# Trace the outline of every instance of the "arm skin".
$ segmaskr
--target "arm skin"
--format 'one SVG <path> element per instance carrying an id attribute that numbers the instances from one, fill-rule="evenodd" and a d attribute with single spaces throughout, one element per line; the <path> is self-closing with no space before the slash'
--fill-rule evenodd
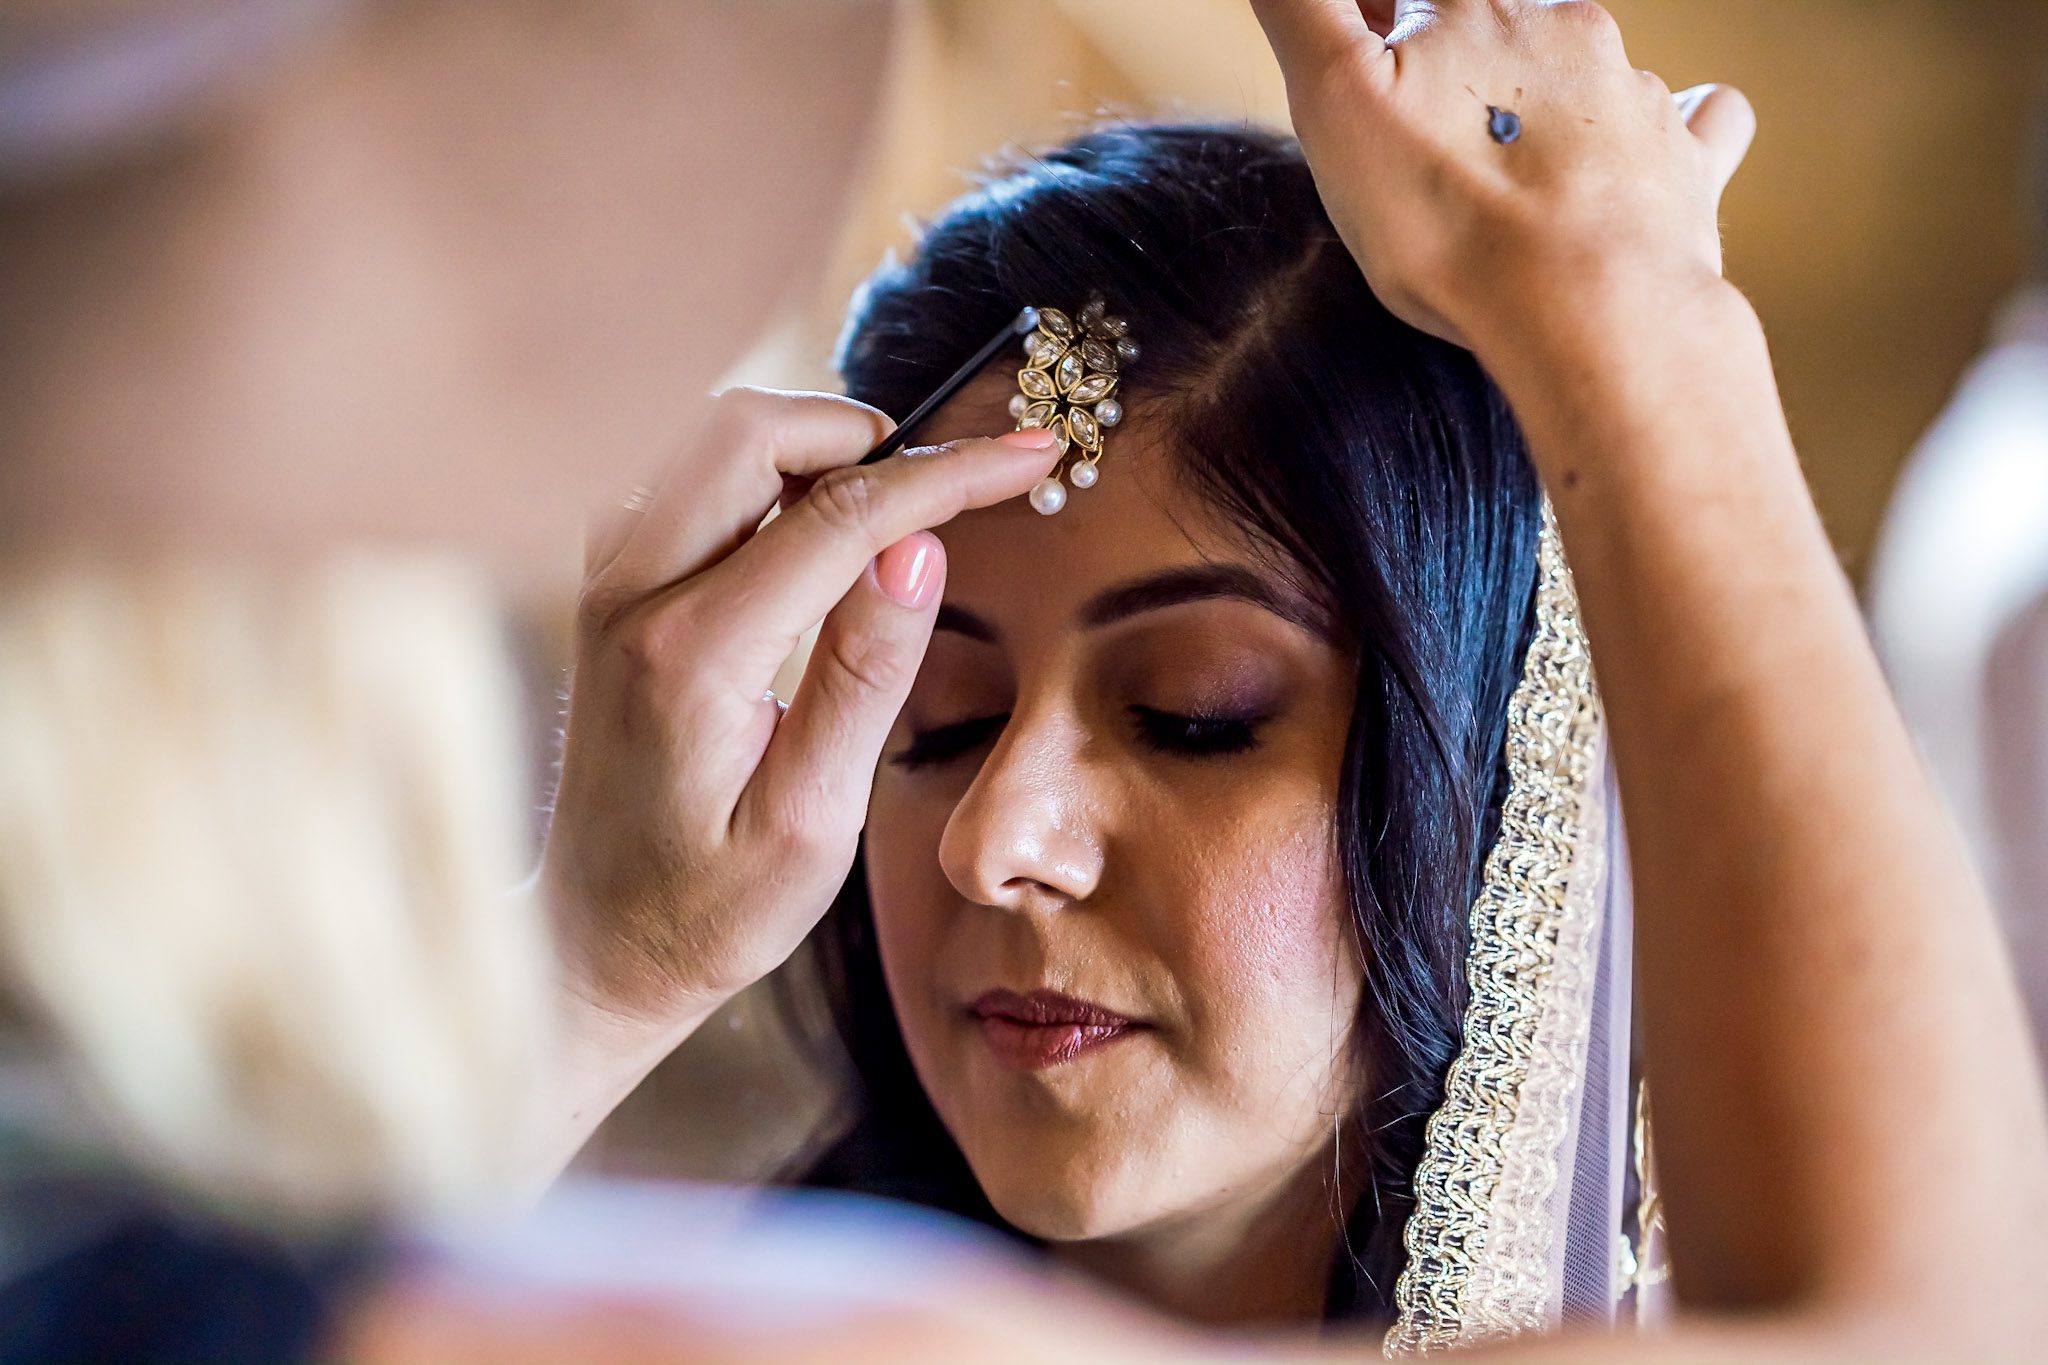
<path id="1" fill-rule="evenodd" d="M 536 1115 L 524 1139 L 522 1203 L 538 1200 L 588 1143 L 597 1128 L 665 1058 L 684 1044 L 723 1002 L 686 1006 L 674 1015 L 652 1018 L 637 1017 L 606 1005 L 570 964 L 561 988 L 555 1044 Z"/>
<path id="2" fill-rule="evenodd" d="M 1593 302 L 1474 331 L 1476 349 L 1517 410 L 1557 509 L 1608 710 L 1635 870 L 1639 990 L 1678 1288 L 1688 1308 L 1844 1313 L 1947 1352 L 2012 1350 L 2048 1326 L 2043 1228 L 2048 1228 L 2048 1124 L 2018 996 L 1993 918 L 1911 748 L 1798 468 L 1759 322 L 1735 289 L 1713 278 L 1690 288 L 1595 288 Z"/>

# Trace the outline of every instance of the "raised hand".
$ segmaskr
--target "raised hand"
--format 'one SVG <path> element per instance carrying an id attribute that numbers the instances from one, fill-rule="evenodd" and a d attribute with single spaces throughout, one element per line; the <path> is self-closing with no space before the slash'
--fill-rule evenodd
<path id="1" fill-rule="evenodd" d="M 1718 203 L 1754 135 L 1754 116 L 1738 91 L 1706 86 L 1675 98 L 1660 79 L 1630 67 L 1618 28 L 1603 8 L 1586 0 L 1404 0 L 1361 7 L 1357 0 L 1252 0 L 1283 67 L 1294 121 L 1334 221 L 1382 301 L 1411 324 L 1477 349 L 1518 332 L 1532 312 L 1570 305 L 1589 317 L 1599 296 L 1621 292 L 1634 304 L 1720 276 Z"/>

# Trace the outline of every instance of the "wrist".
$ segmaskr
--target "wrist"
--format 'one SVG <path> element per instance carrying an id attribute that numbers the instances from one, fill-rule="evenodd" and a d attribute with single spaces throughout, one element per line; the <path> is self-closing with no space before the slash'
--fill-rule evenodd
<path id="1" fill-rule="evenodd" d="M 620 1042 L 684 1035 L 739 992 L 677 978 L 675 967 L 610 926 L 595 898 L 585 895 L 551 861 L 543 863 L 539 883 L 556 929 L 559 982 L 566 1029 Z"/>
<path id="2" fill-rule="evenodd" d="M 661 1020 L 618 1012 L 592 997 L 566 970 L 561 978 L 557 1002 L 557 1030 L 525 1137 L 529 1197 L 536 1198 L 571 1162 L 600 1125 L 654 1069 L 693 1033 L 708 1012 Z"/>
<path id="3" fill-rule="evenodd" d="M 1625 372 L 1632 367 L 1707 349 L 1722 355 L 1751 338 L 1761 339 L 1761 323 L 1745 296 L 1720 274 L 1705 270 L 1654 272 L 1622 264 L 1553 275 L 1542 281 L 1496 291 L 1460 325 L 1468 344 L 1489 372 L 1501 383 L 1555 383 L 1568 378 L 1580 382 Z"/>
<path id="4" fill-rule="evenodd" d="M 1475 354 L 1503 392 L 1529 440 L 1532 457 L 1555 495 L 1576 482 L 1578 475 L 1621 465 L 1640 474 L 1653 472 L 1646 465 L 1682 475 L 1669 454 L 1646 460 L 1647 452 L 1671 448 L 1674 431 L 1715 437 L 1704 445 L 1724 450 L 1790 449 L 1762 324 L 1744 296 L 1724 279 L 1714 278 L 1587 290 L 1577 300 L 1501 322 L 1474 343 Z"/>
<path id="5" fill-rule="evenodd" d="M 560 1050 L 565 1069 L 604 1084 L 602 1077 L 624 1085 L 619 1098 L 687 1039 L 725 1000 L 683 1000 L 660 1012 L 624 1009 L 608 999 L 565 964 L 558 1004 Z"/>

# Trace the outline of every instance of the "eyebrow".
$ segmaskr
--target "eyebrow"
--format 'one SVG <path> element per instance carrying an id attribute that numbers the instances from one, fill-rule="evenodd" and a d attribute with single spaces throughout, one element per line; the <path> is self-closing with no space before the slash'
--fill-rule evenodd
<path id="1" fill-rule="evenodd" d="M 1089 599 L 1076 615 L 1081 627 L 1095 630 L 1138 615 L 1188 603 L 1224 599 L 1250 603 L 1317 634 L 1329 638 L 1332 628 L 1307 602 L 1247 568 L 1233 565 L 1207 565 L 1161 571 L 1109 588 Z M 934 627 L 985 643 L 997 644 L 1001 633 L 986 619 L 960 606 L 942 602 Z"/>

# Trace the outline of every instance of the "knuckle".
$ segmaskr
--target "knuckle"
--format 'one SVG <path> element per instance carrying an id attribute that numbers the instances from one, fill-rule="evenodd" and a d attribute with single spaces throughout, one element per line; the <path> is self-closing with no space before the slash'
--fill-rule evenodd
<path id="1" fill-rule="evenodd" d="M 1653 71 L 1639 69 L 1634 72 L 1634 78 L 1643 91 L 1659 101 L 1659 111 L 1664 113 L 1663 106 L 1670 104 L 1673 93 L 1665 80 Z"/>
<path id="2" fill-rule="evenodd" d="M 1551 31 L 1562 36 L 1579 52 L 1589 54 L 1602 63 L 1617 61 L 1626 53 L 1621 25 L 1604 6 L 1592 0 L 1556 0 L 1535 11 L 1543 23 L 1552 26 Z"/>
<path id="3" fill-rule="evenodd" d="M 792 395 L 749 385 L 739 385 L 721 391 L 714 400 L 713 443 L 720 447 L 758 447 L 772 449 L 794 403 Z"/>
<path id="4" fill-rule="evenodd" d="M 1545 8 L 1557 23 L 1574 25 L 1591 37 L 1620 39 L 1620 26 L 1610 12 L 1596 0 L 1559 0 Z"/>
<path id="5" fill-rule="evenodd" d="M 872 524 L 880 494 L 879 475 L 868 469 L 853 467 L 832 470 L 817 480 L 806 496 L 806 501 L 822 524 L 830 530 L 847 533 L 864 534 Z"/>
<path id="6" fill-rule="evenodd" d="M 672 673 L 691 653 L 697 634 L 696 613 L 687 599 L 680 596 L 633 614 L 613 629 L 614 646 L 637 675 L 663 676 Z"/>
<path id="7" fill-rule="evenodd" d="M 593 582 L 584 589 L 577 602 L 576 626 L 579 633 L 585 640 L 593 640 L 607 634 L 631 607 L 631 596 L 601 582 Z"/>
<path id="8" fill-rule="evenodd" d="M 800 869 L 837 858 L 849 838 L 826 796 L 812 783 L 786 794 L 759 833 L 761 844 L 773 864 L 786 869 Z"/>
<path id="9" fill-rule="evenodd" d="M 1302 55 L 1290 75 L 1290 89 L 1298 89 L 1303 97 L 1304 111 L 1312 116 L 1334 114 L 1354 107 L 1362 95 L 1376 87 L 1373 69 L 1355 47 L 1349 44 L 1331 44 L 1317 47 Z"/>
<path id="10" fill-rule="evenodd" d="M 899 640 L 888 636 L 853 632 L 834 632 L 825 643 L 832 672 L 842 685 L 877 693 L 890 693 L 901 688 L 915 671 L 915 654 Z"/>
<path id="11" fill-rule="evenodd" d="M 719 392 L 715 399 L 716 407 L 721 414 L 743 423 L 759 420 L 785 404 L 788 396 L 775 391 L 752 385 L 734 385 Z"/>

